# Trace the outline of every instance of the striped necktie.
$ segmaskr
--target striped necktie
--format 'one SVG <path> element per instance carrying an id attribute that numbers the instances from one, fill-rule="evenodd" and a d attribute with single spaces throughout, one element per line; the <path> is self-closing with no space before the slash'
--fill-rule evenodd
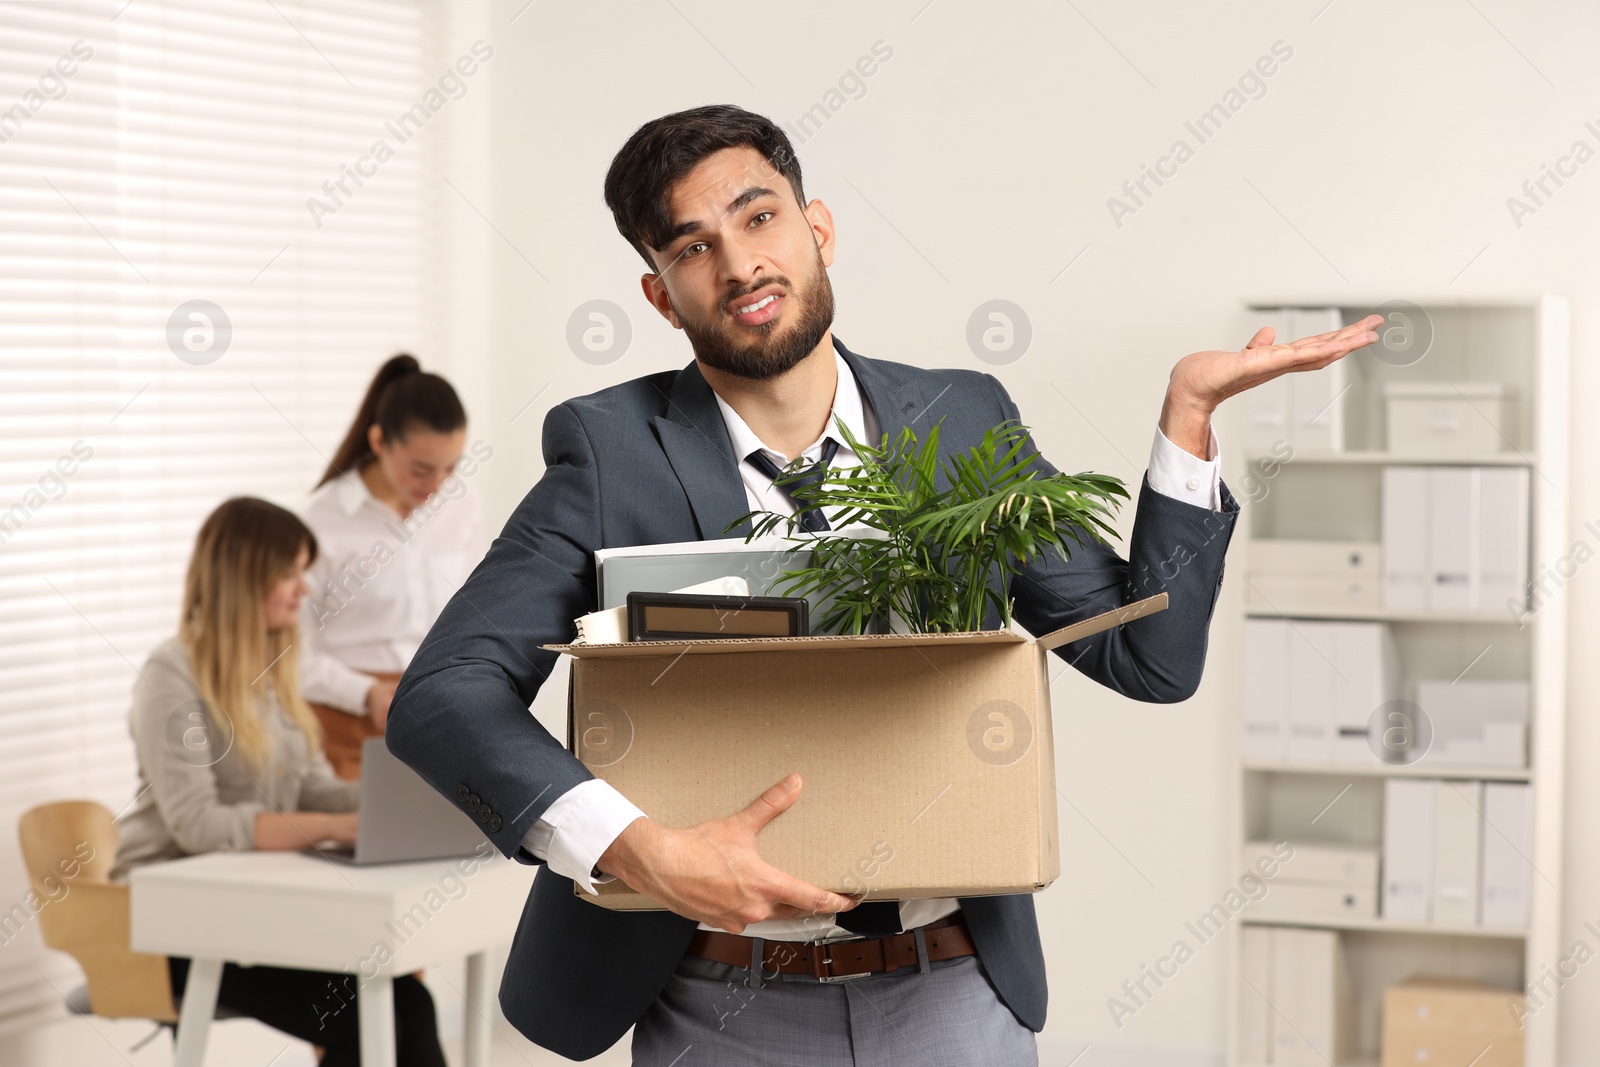
<path id="1" fill-rule="evenodd" d="M 825 440 L 820 459 L 814 464 L 781 486 L 776 486 L 797 508 L 797 520 L 802 528 L 811 532 L 827 531 L 831 526 L 819 507 L 804 507 L 794 498 L 794 490 L 804 486 L 814 485 L 822 480 L 839 447 L 838 442 L 829 436 Z M 758 449 L 745 457 L 746 461 L 775 482 L 784 473 L 763 450 Z"/>

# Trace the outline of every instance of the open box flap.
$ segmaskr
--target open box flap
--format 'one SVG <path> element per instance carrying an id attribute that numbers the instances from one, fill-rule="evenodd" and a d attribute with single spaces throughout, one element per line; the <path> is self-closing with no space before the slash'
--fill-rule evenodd
<path id="1" fill-rule="evenodd" d="M 1088 618 L 1053 631 L 1036 639 L 1037 646 L 1044 650 L 1049 650 L 1151 614 L 1166 610 L 1168 606 L 1168 594 L 1163 592 L 1158 594 Z"/>

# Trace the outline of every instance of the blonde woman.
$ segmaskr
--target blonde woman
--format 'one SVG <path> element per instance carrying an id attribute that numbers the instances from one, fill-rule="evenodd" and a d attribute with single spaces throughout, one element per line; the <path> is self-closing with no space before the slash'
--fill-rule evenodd
<path id="1" fill-rule="evenodd" d="M 316 538 L 294 513 L 262 500 L 238 497 L 224 502 L 202 524 L 188 569 L 178 635 L 155 647 L 136 682 L 130 721 L 141 776 L 137 799 L 120 823 L 116 879 L 141 864 L 218 850 L 307 849 L 323 841 L 353 842 L 356 838 L 358 785 L 336 778 L 321 750 L 319 725 L 298 690 L 296 645 L 306 570 L 318 554 Z M 227 964 L 217 1003 L 326 1049 L 322 1067 L 360 1064 L 356 1010 L 313 1010 L 348 1003 L 360 996 L 350 974 Z M 431 996 L 418 979 L 409 976 L 394 983 L 398 1062 L 403 1067 L 444 1067 Z M 190 960 L 176 956 L 168 960 L 175 998 L 182 996 Z"/>

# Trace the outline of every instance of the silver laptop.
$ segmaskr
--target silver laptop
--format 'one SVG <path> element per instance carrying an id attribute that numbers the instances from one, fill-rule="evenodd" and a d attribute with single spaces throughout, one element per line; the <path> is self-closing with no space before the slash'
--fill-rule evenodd
<path id="1" fill-rule="evenodd" d="M 479 851 L 486 839 L 477 823 L 434 789 L 388 750 L 383 737 L 372 737 L 362 743 L 358 838 L 354 847 L 317 850 L 329 858 L 359 865 L 392 863 L 467 856 Z"/>

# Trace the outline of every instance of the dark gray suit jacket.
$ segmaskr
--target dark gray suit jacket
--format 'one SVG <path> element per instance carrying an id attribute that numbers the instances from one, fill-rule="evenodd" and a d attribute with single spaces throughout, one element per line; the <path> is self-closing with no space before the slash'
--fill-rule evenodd
<path id="1" fill-rule="evenodd" d="M 476 820 L 501 852 L 526 863 L 539 862 L 521 846 L 526 833 L 553 800 L 592 775 L 527 712 L 557 657 L 540 646 L 572 640 L 574 618 L 597 607 L 593 551 L 599 548 L 720 538 L 728 524 L 749 510 L 732 446 L 712 392 L 693 362 L 681 371 L 653 374 L 558 405 L 547 416 L 542 437 L 546 471 L 515 511 L 485 558 L 445 609 L 400 682 L 387 723 L 389 749 Z M 1079 545 L 1065 564 L 1052 554 L 1019 574 L 1011 588 L 1017 622 L 1037 634 L 1164 590 L 1170 594 L 1170 610 L 1055 650 L 1084 674 L 1136 700 L 1173 703 L 1190 697 L 1201 679 L 1211 617 L 1238 508 L 1224 487 L 1222 513 L 1157 495 L 1144 485 L 1126 561 L 1100 543 Z M 575 898 L 571 881 L 548 870 L 539 872 L 520 921 L 499 994 L 506 1017 L 530 1040 L 573 1059 L 587 1059 L 609 1048 L 650 1006 L 684 955 L 696 923 L 672 913 L 613 913 Z M 891 441 L 908 424 L 921 434 L 942 418 L 941 444 L 950 452 L 967 449 L 1017 409 L 995 377 L 971 370 L 928 370 L 856 356 L 835 340 Z M 982 962 L 999 994 L 1018 1019 L 1037 1032 L 1047 1011 L 1044 962 L 1031 896 L 963 899 L 963 910 Z"/>

